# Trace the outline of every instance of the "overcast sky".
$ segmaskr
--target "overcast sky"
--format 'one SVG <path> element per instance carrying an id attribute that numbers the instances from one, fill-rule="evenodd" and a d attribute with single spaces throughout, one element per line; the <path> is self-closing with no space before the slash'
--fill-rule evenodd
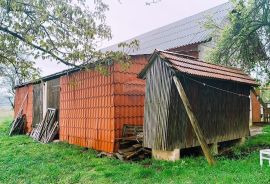
<path id="1" fill-rule="evenodd" d="M 226 2 L 229 0 L 163 0 L 157 4 L 153 4 L 150 6 L 145 5 L 146 0 L 121 0 L 119 4 L 119 0 L 103 0 L 108 4 L 110 9 L 107 13 L 107 24 L 111 26 L 113 36 L 112 40 L 108 42 L 104 42 L 100 47 L 105 47 L 128 39 L 146 32 L 150 31 L 154 29 L 171 23 L 200 12 L 221 4 Z M 48 75 L 62 70 L 66 68 L 64 65 L 53 62 L 43 61 L 38 62 L 38 66 L 42 71 L 42 75 Z"/>

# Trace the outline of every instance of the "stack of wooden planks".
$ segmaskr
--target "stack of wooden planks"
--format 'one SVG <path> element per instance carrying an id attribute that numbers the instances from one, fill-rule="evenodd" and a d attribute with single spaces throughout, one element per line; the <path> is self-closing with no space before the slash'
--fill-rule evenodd
<path id="1" fill-rule="evenodd" d="M 56 121 L 56 115 L 57 111 L 56 109 L 48 108 L 45 116 L 43 120 L 38 124 L 36 128 L 33 129 L 30 136 L 35 140 L 39 141 L 43 143 L 48 143 L 52 141 L 55 137 L 59 131 L 59 123 L 60 122 Z"/>
<path id="2" fill-rule="evenodd" d="M 9 134 L 10 136 L 15 135 L 24 134 L 25 132 L 25 124 L 26 126 L 25 116 L 26 115 L 22 114 L 22 110 L 20 113 L 19 111 L 19 114 L 12 123 L 11 128 Z"/>
<path id="3" fill-rule="evenodd" d="M 25 127 L 26 123 L 25 114 L 23 114 L 23 108 L 24 104 L 28 97 L 28 93 L 27 93 L 24 98 L 14 120 L 13 120 L 9 134 L 10 136 L 18 134 L 24 134 L 25 132 Z"/>
<path id="4" fill-rule="evenodd" d="M 142 126 L 134 125 L 124 125 L 122 134 L 122 138 L 120 140 L 119 145 L 119 149 L 117 153 L 115 153 L 115 155 L 118 159 L 123 160 L 140 160 L 151 157 L 151 151 L 147 149 L 142 146 L 143 136 L 143 128 Z"/>

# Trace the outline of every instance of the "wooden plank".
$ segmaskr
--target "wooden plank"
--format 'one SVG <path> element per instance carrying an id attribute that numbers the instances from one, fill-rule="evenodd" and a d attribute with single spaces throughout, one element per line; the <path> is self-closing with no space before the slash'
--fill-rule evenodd
<path id="1" fill-rule="evenodd" d="M 198 122 L 192 110 L 192 108 L 187 97 L 183 87 L 179 79 L 175 76 L 173 76 L 173 79 L 174 81 L 180 96 L 183 102 L 185 108 L 190 120 L 191 124 L 196 135 L 200 144 L 204 154 L 207 160 L 210 165 L 214 165 L 215 163 L 215 161 L 207 144 L 205 139 Z"/>
<path id="2" fill-rule="evenodd" d="M 47 82 L 47 108 L 53 108 L 58 110 L 59 112 L 60 102 L 60 78 L 58 78 L 48 81 Z M 57 112 L 56 118 L 57 122 L 59 120 L 58 115 L 58 113 Z"/>
<path id="3" fill-rule="evenodd" d="M 33 85 L 33 112 L 32 127 L 35 128 L 43 119 L 43 83 L 39 83 L 41 84 L 37 84 Z"/>
<path id="4" fill-rule="evenodd" d="M 12 134 L 13 131 L 18 118 L 19 118 L 20 115 L 22 115 L 23 107 L 26 100 L 27 98 L 28 100 L 28 91 L 24 98 L 19 109 L 18 113 L 17 113 L 15 118 L 13 122 L 10 130 L 9 135 L 13 135 Z"/>

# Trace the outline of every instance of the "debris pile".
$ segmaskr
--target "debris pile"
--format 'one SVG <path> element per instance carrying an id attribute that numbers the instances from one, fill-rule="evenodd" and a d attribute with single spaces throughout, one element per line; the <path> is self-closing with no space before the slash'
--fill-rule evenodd
<path id="1" fill-rule="evenodd" d="M 11 130 L 10 128 L 9 136 L 21 134 L 24 134 L 25 132 L 26 118 L 24 113 L 23 115 L 23 107 L 26 100 L 28 96 L 28 93 L 27 93 L 24 98 L 14 120 L 11 125 Z"/>
<path id="2" fill-rule="evenodd" d="M 45 116 L 41 123 L 38 124 L 36 128 L 33 129 L 30 136 L 35 140 L 39 141 L 43 143 L 48 143 L 52 141 L 59 131 L 59 123 L 60 122 L 56 121 L 56 115 L 57 111 L 56 109 L 48 108 Z"/>
<path id="3" fill-rule="evenodd" d="M 26 126 L 25 114 L 22 114 L 22 110 L 12 123 L 11 128 L 9 134 L 10 136 L 14 135 L 25 134 L 25 124 Z"/>
<path id="4" fill-rule="evenodd" d="M 124 125 L 123 129 L 122 138 L 120 138 L 119 147 L 119 149 L 117 153 L 115 153 L 115 155 L 118 159 L 123 160 L 131 160 L 135 161 L 136 160 L 140 160 L 151 157 L 151 152 L 149 149 L 145 148 L 142 146 L 143 138 L 143 128 L 142 126 L 134 125 Z"/>

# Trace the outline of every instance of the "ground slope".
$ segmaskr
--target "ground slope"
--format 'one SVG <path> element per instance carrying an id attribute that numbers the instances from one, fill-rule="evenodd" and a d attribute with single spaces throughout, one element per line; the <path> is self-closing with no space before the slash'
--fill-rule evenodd
<path id="1" fill-rule="evenodd" d="M 217 161 L 217 165 L 213 167 L 209 167 L 204 157 L 187 157 L 174 163 L 162 161 L 147 160 L 136 163 L 124 163 L 118 160 L 106 158 L 96 158 L 96 152 L 91 150 L 86 151 L 82 148 L 62 143 L 42 144 L 35 142 L 30 138 L 26 136 L 7 137 L 8 125 L 11 119 L 7 119 L 0 124 L 0 183 L 97 183 L 196 183 L 270 183 L 270 168 L 266 162 L 262 170 L 259 165 L 259 159 L 258 150 L 263 147 L 270 147 L 270 127 L 264 128 L 265 133 L 248 140 L 244 146 L 235 150 L 230 156 L 222 156 L 216 157 Z"/>

